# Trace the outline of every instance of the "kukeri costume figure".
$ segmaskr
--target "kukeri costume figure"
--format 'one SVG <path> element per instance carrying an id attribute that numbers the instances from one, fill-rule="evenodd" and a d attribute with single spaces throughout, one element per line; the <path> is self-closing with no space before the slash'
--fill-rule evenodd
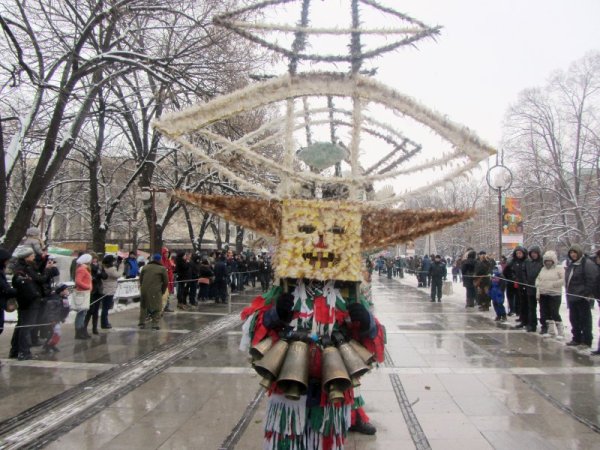
<path id="1" fill-rule="evenodd" d="M 372 435 L 375 431 L 362 407 L 364 402 L 354 389 L 373 364 L 384 361 L 385 329 L 369 311 L 367 300 L 359 293 L 362 276 L 361 251 L 408 240 L 468 218 L 470 212 L 444 211 L 407 211 L 366 208 L 357 202 L 341 201 L 288 199 L 281 201 L 269 201 L 253 198 L 212 196 L 178 192 L 177 197 L 243 226 L 277 238 L 278 244 L 274 267 L 278 283 L 266 293 L 257 297 L 242 311 L 243 337 L 240 347 L 252 355 L 254 368 L 262 378 L 261 385 L 268 389 L 269 397 L 265 427 L 265 449 L 342 449 L 350 427 Z M 384 230 L 376 225 L 383 220 L 391 225 Z"/>

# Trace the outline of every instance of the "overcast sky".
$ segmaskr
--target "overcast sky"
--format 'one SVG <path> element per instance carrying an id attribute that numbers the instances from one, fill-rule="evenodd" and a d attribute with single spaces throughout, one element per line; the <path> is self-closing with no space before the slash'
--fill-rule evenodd
<path id="1" fill-rule="evenodd" d="M 387 0 L 382 2 L 423 21 L 429 25 L 440 25 L 444 27 L 436 43 L 430 40 L 421 42 L 417 49 L 405 48 L 390 54 L 374 63 L 380 66 L 379 78 L 472 129 L 492 145 L 497 146 L 500 142 L 503 117 L 509 105 L 515 102 L 519 92 L 525 88 L 544 85 L 551 73 L 558 69 L 567 69 L 570 64 L 592 50 L 600 50 L 600 0 L 494 0 Z"/>

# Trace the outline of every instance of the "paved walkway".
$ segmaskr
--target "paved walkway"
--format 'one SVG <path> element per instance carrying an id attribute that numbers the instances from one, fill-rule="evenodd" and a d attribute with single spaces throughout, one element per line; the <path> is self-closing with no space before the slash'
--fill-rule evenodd
<path id="1" fill-rule="evenodd" d="M 388 338 L 386 363 L 363 378 L 361 390 L 367 404 L 366 409 L 379 431 L 374 437 L 351 434 L 346 447 L 350 450 L 381 449 L 600 449 L 600 358 L 582 355 L 562 343 L 508 328 L 510 324 L 496 324 L 488 314 L 465 310 L 459 296 L 448 297 L 440 304 L 430 303 L 427 293 L 410 285 L 412 280 L 401 282 L 376 276 L 373 285 L 376 315 L 386 325 Z M 0 448 L 99 449 L 261 449 L 265 399 L 245 356 L 238 351 L 240 321 L 236 314 L 226 315 L 224 306 L 204 305 L 199 312 L 182 312 L 166 315 L 161 331 L 136 330 L 137 309 L 110 315 L 114 327 L 87 341 L 74 341 L 72 326 L 66 325 L 60 353 L 46 360 L 21 362 L 3 359 L 0 371 Z M 232 297 L 234 311 L 239 311 L 257 292 Z M 0 348 L 7 355 L 11 329 L 0 336 Z"/>

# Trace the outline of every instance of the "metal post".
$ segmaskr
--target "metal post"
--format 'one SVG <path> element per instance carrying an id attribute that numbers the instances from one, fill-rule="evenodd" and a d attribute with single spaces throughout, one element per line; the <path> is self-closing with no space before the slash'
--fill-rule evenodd
<path id="1" fill-rule="evenodd" d="M 156 228 L 155 205 L 155 191 L 150 189 L 151 203 L 151 213 L 150 236 L 150 250 L 151 258 L 155 251 L 155 235 L 156 231 L 155 226 Z"/>
<path id="2" fill-rule="evenodd" d="M 499 247 L 498 260 L 500 260 L 502 256 L 502 234 L 503 228 L 502 224 L 503 220 L 502 199 L 502 189 L 500 186 L 498 189 L 498 218 L 499 222 L 498 227 L 498 241 L 499 239 L 498 245 Z"/>

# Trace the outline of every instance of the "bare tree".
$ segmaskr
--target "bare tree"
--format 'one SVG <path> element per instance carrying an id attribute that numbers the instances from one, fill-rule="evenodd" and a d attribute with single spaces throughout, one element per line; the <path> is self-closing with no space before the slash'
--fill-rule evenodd
<path id="1" fill-rule="evenodd" d="M 507 158 L 515 174 L 514 187 L 523 198 L 527 241 L 545 246 L 557 241 L 566 248 L 576 241 L 589 248 L 600 245 L 600 174 L 599 170 L 600 150 L 599 132 L 600 126 L 600 53 L 595 52 L 574 63 L 566 72 L 557 72 L 543 88 L 528 89 L 522 92 L 518 101 L 508 112 L 504 132 L 504 146 Z"/>

